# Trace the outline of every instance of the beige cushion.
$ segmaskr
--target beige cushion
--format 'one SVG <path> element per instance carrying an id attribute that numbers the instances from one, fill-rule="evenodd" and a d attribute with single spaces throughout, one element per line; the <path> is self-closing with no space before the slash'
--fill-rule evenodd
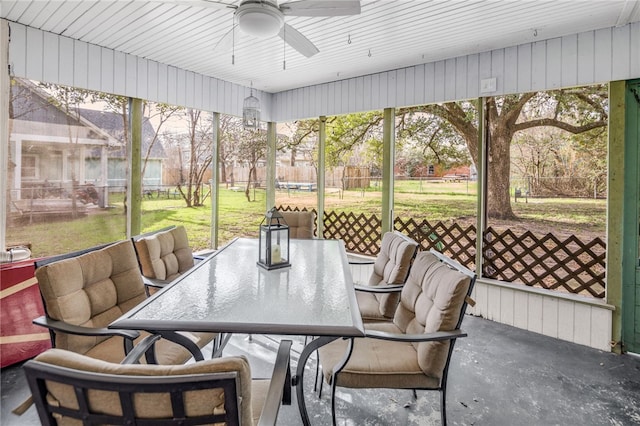
<path id="1" fill-rule="evenodd" d="M 281 213 L 290 230 L 290 238 L 301 239 L 311 239 L 314 237 L 313 232 L 314 232 L 315 214 L 311 211 L 288 212 L 282 211 Z"/>
<path id="2" fill-rule="evenodd" d="M 135 243 L 135 248 L 138 254 L 142 274 L 148 278 L 171 281 L 194 266 L 192 251 L 189 245 L 185 228 L 182 226 L 178 226 L 169 230 L 156 233 L 151 236 L 138 239 Z"/>
<path id="3" fill-rule="evenodd" d="M 403 288 L 400 302 L 397 307 L 392 323 L 372 323 L 366 325 L 366 329 L 405 334 L 420 334 L 438 331 L 450 331 L 455 330 L 470 283 L 470 277 L 451 269 L 429 252 L 422 252 L 417 255 L 406 283 Z M 352 355 L 344 369 L 338 374 L 337 385 L 351 387 L 433 388 L 439 385 L 446 362 L 450 341 L 413 343 L 395 342 L 370 338 L 360 339 L 356 338 Z M 325 377 L 329 381 L 336 365 L 344 356 L 347 343 L 341 339 L 319 348 L 319 356 Z"/>
<path id="4" fill-rule="evenodd" d="M 393 232 L 387 232 L 383 236 L 379 253 L 375 261 L 372 274 L 367 285 L 373 286 L 399 284 L 403 284 L 406 280 L 411 266 L 412 261 L 417 249 L 417 243 Z M 391 319 L 393 316 L 400 297 L 398 292 L 390 294 L 375 294 L 373 295 L 377 301 L 377 306 L 378 312 L 370 308 L 368 303 L 361 306 L 361 313 L 364 319 L 377 319 L 381 318 Z M 364 296 L 359 296 L 358 301 L 359 303 Z"/>
<path id="5" fill-rule="evenodd" d="M 102 329 L 146 299 L 144 287 L 131 240 L 125 240 L 101 249 L 79 256 L 48 264 L 37 269 L 35 273 L 46 308 L 48 317 L 74 325 Z M 125 357 L 123 338 L 111 336 L 82 336 L 56 332 L 55 347 L 103 360 L 118 363 Z M 164 364 L 183 363 L 191 357 L 190 353 L 180 345 L 162 339 L 156 343 L 157 362 Z M 215 333 L 183 333 L 200 347 L 204 346 L 215 338 Z"/>
<path id="6" fill-rule="evenodd" d="M 246 357 L 225 357 L 184 365 L 165 366 L 157 365 L 123 365 L 111 363 L 56 349 L 51 349 L 36 357 L 37 361 L 84 371 L 118 375 L 159 376 L 193 375 L 217 372 L 238 372 L 239 387 L 238 392 L 242 402 L 240 409 L 242 424 L 252 424 L 253 420 L 251 370 Z M 185 393 L 187 415 L 198 415 L 214 412 L 224 412 L 224 394 L 222 389 L 208 389 L 197 391 L 190 391 Z M 135 398 L 137 416 L 148 418 L 161 418 L 171 416 L 171 404 L 168 394 L 138 394 Z M 121 414 L 118 395 L 112 392 L 98 391 L 89 391 L 90 404 L 93 411 L 99 411 L 109 414 Z M 77 401 L 73 390 L 70 385 L 48 382 L 49 400 L 66 407 L 77 408 Z M 57 424 L 67 425 L 82 424 L 67 418 Z M 256 395 L 258 401 L 264 401 L 264 395 Z M 266 393 L 261 384 L 257 390 Z"/>

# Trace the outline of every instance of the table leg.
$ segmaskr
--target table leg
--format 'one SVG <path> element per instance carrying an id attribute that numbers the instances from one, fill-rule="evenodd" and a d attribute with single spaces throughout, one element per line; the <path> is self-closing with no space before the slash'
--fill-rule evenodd
<path id="1" fill-rule="evenodd" d="M 296 386 L 296 392 L 300 414 L 302 419 L 303 425 L 308 426 L 310 423 L 304 398 L 303 387 L 305 365 L 310 355 L 320 347 L 329 343 L 334 340 L 338 339 L 340 337 L 326 336 L 320 336 L 307 344 L 300 355 L 296 370 L 296 374 L 293 380 L 293 385 Z"/>

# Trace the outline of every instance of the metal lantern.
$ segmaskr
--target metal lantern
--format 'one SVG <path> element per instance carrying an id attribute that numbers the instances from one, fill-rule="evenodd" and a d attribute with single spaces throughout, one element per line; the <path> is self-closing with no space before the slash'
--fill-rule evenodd
<path id="1" fill-rule="evenodd" d="M 289 260 L 290 248 L 290 230 L 283 217 L 275 207 L 267 212 L 260 226 L 259 243 L 259 252 L 258 265 L 268 270 L 286 267 L 290 266 Z"/>
<path id="2" fill-rule="evenodd" d="M 251 95 L 244 99 L 243 106 L 243 128 L 255 129 L 259 128 L 260 118 L 260 104 L 259 99 L 253 96 L 253 89 L 251 89 Z"/>

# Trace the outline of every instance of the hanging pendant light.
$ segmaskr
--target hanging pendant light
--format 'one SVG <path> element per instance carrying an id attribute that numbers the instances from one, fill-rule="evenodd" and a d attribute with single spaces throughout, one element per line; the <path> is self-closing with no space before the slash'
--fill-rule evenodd
<path id="1" fill-rule="evenodd" d="M 253 94 L 253 89 L 251 86 L 251 91 L 250 96 L 244 99 L 243 106 L 243 124 L 244 128 L 253 129 L 259 128 L 260 116 L 260 103 L 258 99 Z"/>

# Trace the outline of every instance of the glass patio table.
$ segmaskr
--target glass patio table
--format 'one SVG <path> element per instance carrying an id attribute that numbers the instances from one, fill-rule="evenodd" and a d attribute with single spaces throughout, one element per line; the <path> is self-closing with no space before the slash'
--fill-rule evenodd
<path id="1" fill-rule="evenodd" d="M 317 336 L 302 351 L 292 383 L 295 387 L 303 424 L 309 424 L 303 393 L 304 367 L 310 355 L 319 347 L 341 337 L 363 336 L 364 330 L 356 300 L 354 287 L 344 245 L 341 240 L 290 240 L 290 267 L 269 271 L 257 265 L 258 239 L 238 238 L 199 263 L 187 273 L 111 324 L 113 328 L 159 331 L 197 331 L 234 333 Z"/>

